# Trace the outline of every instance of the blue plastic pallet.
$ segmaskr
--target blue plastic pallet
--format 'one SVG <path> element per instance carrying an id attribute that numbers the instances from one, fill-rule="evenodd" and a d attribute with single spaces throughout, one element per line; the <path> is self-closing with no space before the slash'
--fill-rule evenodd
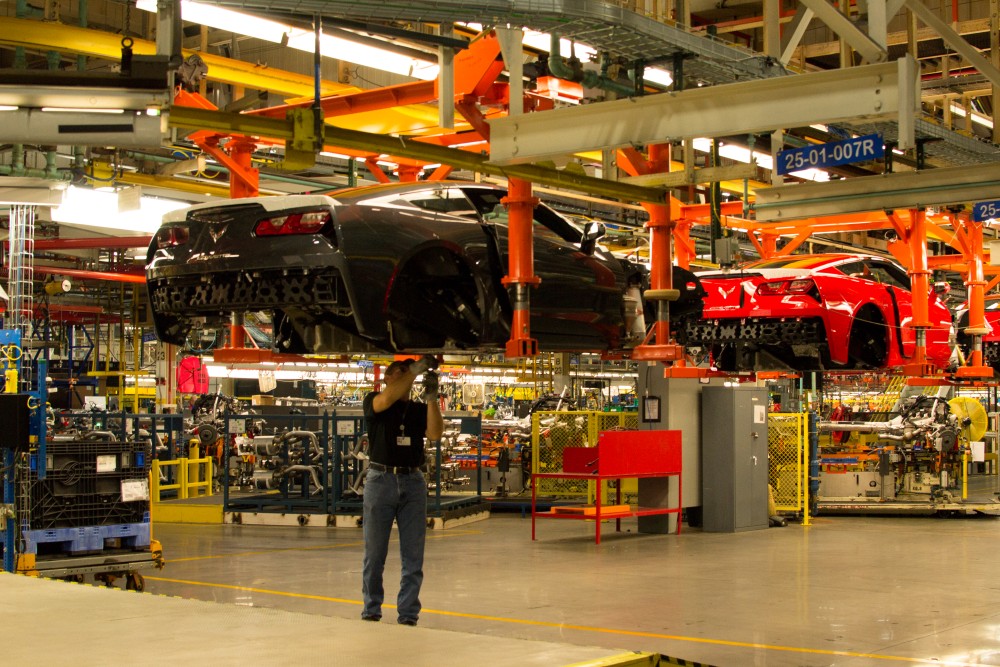
<path id="1" fill-rule="evenodd" d="M 96 527 L 79 527 L 71 528 L 32 530 L 23 531 L 25 542 L 25 553 L 32 554 L 38 554 L 38 544 L 60 544 L 60 551 L 71 554 L 104 550 L 104 541 Z"/>
<path id="2" fill-rule="evenodd" d="M 150 523 L 119 524 L 115 525 L 22 531 L 25 541 L 25 553 L 38 554 L 38 544 L 60 544 L 59 550 L 68 554 L 99 552 L 105 550 L 105 540 L 119 539 L 121 548 L 137 549 L 150 546 Z"/>

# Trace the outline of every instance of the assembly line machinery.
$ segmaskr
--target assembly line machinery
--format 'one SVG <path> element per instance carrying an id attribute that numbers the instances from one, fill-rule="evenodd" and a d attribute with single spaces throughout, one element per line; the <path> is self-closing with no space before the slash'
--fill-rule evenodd
<path id="1" fill-rule="evenodd" d="M 955 396 L 953 387 L 939 387 L 932 393 L 924 393 L 923 387 L 906 387 L 886 421 L 820 421 L 817 429 L 828 437 L 820 457 L 818 511 L 868 513 L 980 513 L 1000 515 L 995 488 L 970 488 L 968 473 L 972 444 L 981 441 L 987 429 L 987 412 L 975 397 Z M 995 481 L 995 477 L 987 476 L 987 482 Z"/>

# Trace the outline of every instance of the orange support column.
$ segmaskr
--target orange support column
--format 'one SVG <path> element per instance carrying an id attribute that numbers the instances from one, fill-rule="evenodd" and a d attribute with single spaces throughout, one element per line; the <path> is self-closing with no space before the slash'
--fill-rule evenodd
<path id="1" fill-rule="evenodd" d="M 246 137 L 233 137 L 230 141 L 230 154 L 234 163 L 238 166 L 238 169 L 231 169 L 230 194 L 231 198 L 257 197 L 259 193 L 259 170 L 253 168 L 251 158 L 256 146 L 255 142 Z"/>
<path id="2" fill-rule="evenodd" d="M 400 182 L 408 182 L 410 183 L 417 182 L 422 169 L 418 167 L 410 165 L 401 165 L 398 166 L 397 173 Z"/>
<path id="3" fill-rule="evenodd" d="M 911 325 L 915 331 L 916 344 L 913 358 L 910 363 L 904 366 L 904 373 L 913 376 L 924 376 L 933 372 L 926 362 L 926 330 L 930 327 L 929 314 L 930 287 L 926 240 L 926 222 L 924 209 L 911 209 L 911 223 L 907 240 L 911 259 L 909 270 L 911 281 L 912 307 L 912 318 Z"/>
<path id="4" fill-rule="evenodd" d="M 245 347 L 246 339 L 244 325 L 244 317 L 242 313 L 233 313 L 231 317 L 230 332 L 230 342 L 229 347 L 235 349 L 240 349 Z"/>
<path id="5" fill-rule="evenodd" d="M 529 287 L 538 285 L 541 279 L 533 274 L 533 236 L 532 232 L 533 210 L 538 201 L 531 193 L 531 183 L 522 179 L 510 178 L 508 194 L 502 201 L 508 210 L 508 256 L 509 274 L 502 279 L 502 283 L 510 289 L 513 312 L 510 339 L 507 343 L 505 353 L 507 357 L 532 357 L 538 354 L 537 340 L 530 337 L 530 296 Z"/>
<path id="6" fill-rule="evenodd" d="M 644 298 L 656 302 L 656 320 L 642 343 L 633 350 L 632 358 L 636 360 L 657 361 L 684 361 L 684 348 L 673 341 L 670 331 L 669 302 L 679 299 L 679 291 L 672 285 L 673 261 L 672 239 L 675 227 L 671 214 L 670 205 L 666 204 L 643 204 L 651 217 L 645 226 L 650 232 L 650 288 L 645 291 Z M 650 173 L 669 171 L 669 145 L 655 144 L 649 146 L 646 167 Z"/>
<path id="7" fill-rule="evenodd" d="M 966 259 L 967 272 L 966 285 L 968 287 L 969 317 L 968 325 L 964 332 L 971 337 L 972 343 L 967 365 L 958 369 L 956 376 L 963 378 L 993 378 L 993 368 L 983 365 L 982 337 L 990 331 L 985 320 L 984 307 L 984 295 L 986 283 L 983 267 L 983 223 L 967 220 L 965 224 L 968 236 L 971 253 Z"/>
<path id="8" fill-rule="evenodd" d="M 651 217 L 645 225 L 650 234 L 650 288 L 644 292 L 644 298 L 655 301 L 657 306 L 656 319 L 644 342 L 633 350 L 632 358 L 636 360 L 665 361 L 675 361 L 684 359 L 684 347 L 672 342 L 670 331 L 669 302 L 677 299 L 680 293 L 672 285 L 672 235 L 674 226 L 671 220 L 669 207 L 665 205 L 647 205 Z"/>

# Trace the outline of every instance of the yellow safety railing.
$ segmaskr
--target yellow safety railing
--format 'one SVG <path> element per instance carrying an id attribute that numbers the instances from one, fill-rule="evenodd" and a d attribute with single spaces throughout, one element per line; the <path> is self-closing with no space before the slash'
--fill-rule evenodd
<path id="1" fill-rule="evenodd" d="M 563 449 L 568 446 L 593 447 L 597 445 L 600 432 L 610 430 L 636 430 L 639 425 L 638 412 L 560 411 L 540 411 L 532 414 L 532 473 L 562 471 Z M 536 495 L 574 498 L 580 496 L 594 497 L 593 483 L 586 480 L 560 480 L 546 479 L 539 481 Z M 634 493 L 635 480 L 626 480 L 623 486 L 623 494 Z"/>
<path id="2" fill-rule="evenodd" d="M 786 513 L 801 514 L 804 524 L 808 524 L 808 453 L 807 438 L 808 422 L 806 413 L 769 413 L 768 418 L 769 480 L 775 511 Z"/>
<path id="3" fill-rule="evenodd" d="M 175 499 L 184 499 L 213 495 L 213 460 L 210 456 L 202 458 L 180 458 L 173 460 L 157 460 L 153 462 L 150 484 L 152 502 L 163 502 L 162 492 L 176 491 Z M 161 481 L 161 469 L 174 469 L 173 482 L 168 484 Z"/>

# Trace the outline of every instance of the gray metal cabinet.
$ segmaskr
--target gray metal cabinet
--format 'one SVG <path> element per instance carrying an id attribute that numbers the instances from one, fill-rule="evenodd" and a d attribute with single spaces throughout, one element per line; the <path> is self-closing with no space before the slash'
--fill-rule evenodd
<path id="1" fill-rule="evenodd" d="M 704 387 L 701 400 L 702 440 L 702 478 L 703 529 L 708 532 L 733 532 L 768 528 L 768 436 L 767 429 L 768 395 L 765 388 L 749 387 Z"/>

